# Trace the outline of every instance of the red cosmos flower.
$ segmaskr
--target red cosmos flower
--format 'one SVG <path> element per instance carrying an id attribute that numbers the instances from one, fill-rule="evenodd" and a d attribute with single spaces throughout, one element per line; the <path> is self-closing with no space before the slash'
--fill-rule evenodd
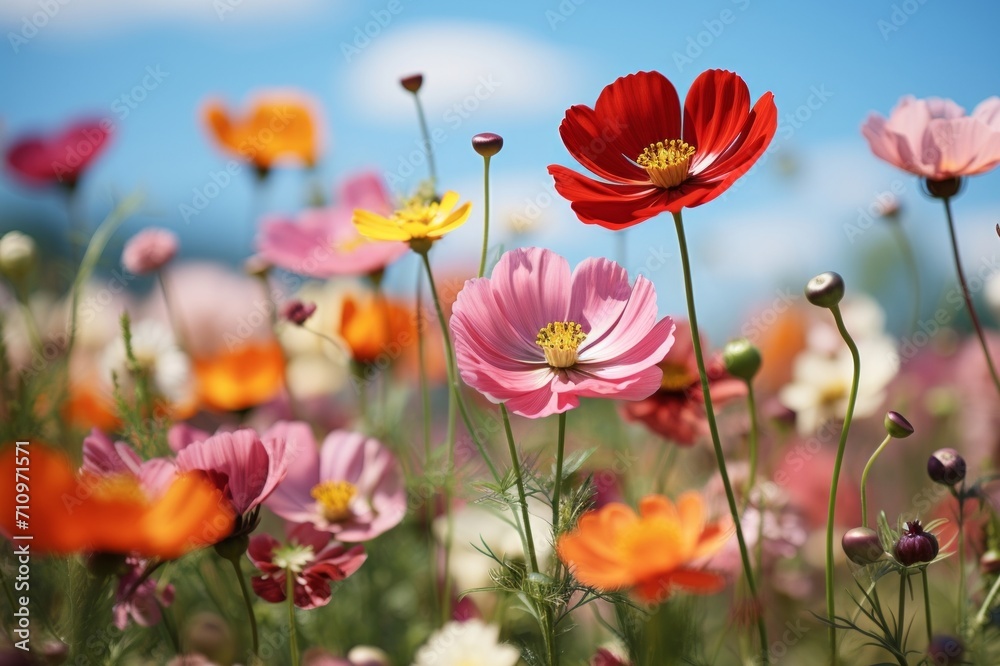
<path id="1" fill-rule="evenodd" d="M 110 136 L 108 123 L 99 119 L 77 122 L 62 130 L 47 136 L 37 135 L 25 136 L 8 147 L 5 157 L 7 165 L 14 175 L 29 185 L 40 186 L 58 184 L 71 188 L 75 185 L 86 168 L 104 149 Z"/>
<path id="2" fill-rule="evenodd" d="M 557 164 L 548 167 L 558 193 L 568 200 L 581 221 L 615 230 L 632 226 L 665 211 L 676 213 L 685 207 L 695 207 L 716 198 L 752 167 L 770 143 L 777 128 L 777 112 L 771 92 L 764 93 L 751 110 L 749 90 L 741 77 L 725 70 L 710 70 L 699 75 L 690 88 L 683 111 L 683 127 L 679 98 L 668 78 L 657 72 L 640 72 L 622 77 L 604 88 L 593 108 L 577 104 L 568 109 L 559 130 L 566 148 L 581 165 L 607 182 L 592 179 Z"/>

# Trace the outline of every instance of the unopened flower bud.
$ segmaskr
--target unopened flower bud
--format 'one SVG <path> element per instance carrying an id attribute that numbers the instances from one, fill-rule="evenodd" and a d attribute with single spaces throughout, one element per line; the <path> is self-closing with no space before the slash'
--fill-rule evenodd
<path id="1" fill-rule="evenodd" d="M 32 238 L 18 231 L 11 231 L 0 237 L 0 273 L 12 281 L 17 281 L 28 275 L 35 266 L 37 255 L 36 244 Z"/>
<path id="2" fill-rule="evenodd" d="M 300 300 L 296 299 L 284 304 L 281 312 L 282 318 L 298 326 L 303 326 L 308 319 L 314 314 L 317 308 L 316 303 L 306 303 Z"/>
<path id="3" fill-rule="evenodd" d="M 992 549 L 985 552 L 980 559 L 980 570 L 983 575 L 994 575 L 1000 573 L 1000 550 Z"/>
<path id="4" fill-rule="evenodd" d="M 894 556 L 902 565 L 909 566 L 920 563 L 931 562 L 938 555 L 939 549 L 938 541 L 935 535 L 924 531 L 919 520 L 914 520 L 904 524 L 904 530 L 894 547 Z"/>
<path id="5" fill-rule="evenodd" d="M 497 134 L 488 132 L 477 134 L 472 138 L 472 145 L 474 149 L 480 156 L 487 157 L 491 157 L 499 153 L 503 146 L 503 138 Z"/>
<path id="6" fill-rule="evenodd" d="M 422 74 L 412 74 L 414 75 L 407 76 L 400 79 L 400 83 L 403 88 L 408 91 L 415 94 L 419 91 L 422 86 L 423 80 Z"/>
<path id="7" fill-rule="evenodd" d="M 884 426 L 888 434 L 894 438 L 905 438 L 913 434 L 914 430 L 913 426 L 909 423 L 907 419 L 895 411 L 888 411 L 884 420 Z"/>
<path id="8" fill-rule="evenodd" d="M 927 650 L 930 664 L 937 666 L 956 666 L 967 662 L 963 661 L 964 647 L 961 641 L 957 637 L 946 635 L 937 635 L 932 638 Z"/>
<path id="9" fill-rule="evenodd" d="M 122 254 L 122 263 L 125 269 L 131 273 L 138 275 L 148 274 L 159 270 L 175 257 L 178 249 L 178 238 L 174 233 L 166 229 L 154 228 L 148 228 L 141 231 L 126 242 Z"/>
<path id="10" fill-rule="evenodd" d="M 865 527 L 857 527 L 847 531 L 842 540 L 842 546 L 845 553 L 851 561 L 862 566 L 876 562 L 884 556 L 884 549 L 877 533 L 872 529 Z"/>
<path id="11" fill-rule="evenodd" d="M 826 272 L 812 278 L 806 285 L 805 294 L 810 303 L 819 307 L 832 308 L 839 304 L 845 294 L 845 285 L 842 277 L 837 272 Z"/>
<path id="12" fill-rule="evenodd" d="M 954 177 L 942 180 L 925 179 L 925 184 L 927 192 L 931 197 L 938 198 L 949 198 L 957 194 L 961 190 L 962 180 L 958 177 Z"/>
<path id="13" fill-rule="evenodd" d="M 928 474 L 932 481 L 944 485 L 953 486 L 961 482 L 966 477 L 966 462 L 954 448 L 943 448 L 934 452 L 928 460 L 927 466 Z"/>
<path id="14" fill-rule="evenodd" d="M 760 352 L 748 339 L 742 338 L 728 342 L 725 346 L 723 352 L 723 360 L 726 371 L 735 377 L 749 381 L 756 375 L 760 368 L 762 360 Z"/>

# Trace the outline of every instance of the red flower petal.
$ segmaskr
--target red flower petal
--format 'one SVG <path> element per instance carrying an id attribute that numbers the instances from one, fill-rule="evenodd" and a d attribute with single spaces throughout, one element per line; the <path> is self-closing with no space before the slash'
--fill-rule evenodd
<path id="1" fill-rule="evenodd" d="M 714 179 L 724 175 L 730 184 L 752 167 L 759 157 L 765 152 L 773 137 L 777 127 L 777 111 L 771 93 L 766 93 L 757 102 L 747 117 L 736 139 L 723 154 L 719 155 L 712 164 L 707 166 L 695 176 L 696 180 Z"/>
<path id="2" fill-rule="evenodd" d="M 628 159 L 635 160 L 647 146 L 654 142 L 681 137 L 681 113 L 679 99 L 675 88 L 667 78 L 658 72 L 648 72 L 640 72 L 622 77 L 605 87 L 599 96 L 595 107 L 596 115 L 605 126 L 621 132 L 619 143 Z"/>
<path id="3" fill-rule="evenodd" d="M 609 125 L 598 116 L 595 111 L 584 105 L 575 105 L 568 110 L 559 128 L 559 132 L 568 151 L 580 164 L 594 173 L 613 182 L 626 183 L 648 183 L 649 179 L 644 170 L 629 159 L 638 156 L 627 154 L 630 148 L 621 143 L 622 130 L 614 124 Z"/>
<path id="4" fill-rule="evenodd" d="M 718 156 L 725 152 L 737 137 L 743 126 L 750 108 L 750 95 L 745 83 L 737 74 L 724 70 L 708 70 L 695 79 L 685 99 L 683 139 L 697 148 L 692 163 L 692 171 L 696 172 L 715 162 Z"/>

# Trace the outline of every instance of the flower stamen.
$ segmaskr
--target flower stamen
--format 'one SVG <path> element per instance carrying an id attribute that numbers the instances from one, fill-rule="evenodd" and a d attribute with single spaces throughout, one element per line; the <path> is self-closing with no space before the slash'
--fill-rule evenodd
<path id="1" fill-rule="evenodd" d="M 567 368 L 573 366 L 577 361 L 577 351 L 580 345 L 587 336 L 582 330 L 581 325 L 575 322 L 569 321 L 565 322 L 553 322 L 540 329 L 535 343 L 543 349 L 546 361 L 552 368 Z"/>
<path id="2" fill-rule="evenodd" d="M 636 163 L 645 169 L 654 185 L 666 189 L 678 186 L 687 178 L 690 164 L 690 160 L 696 151 L 695 147 L 680 139 L 671 139 L 651 144 L 636 159 Z"/>
<path id="3" fill-rule="evenodd" d="M 325 519 L 331 522 L 341 521 L 350 515 L 350 504 L 357 492 L 356 486 L 346 481 L 323 481 L 312 488 L 310 494 L 320 504 Z"/>

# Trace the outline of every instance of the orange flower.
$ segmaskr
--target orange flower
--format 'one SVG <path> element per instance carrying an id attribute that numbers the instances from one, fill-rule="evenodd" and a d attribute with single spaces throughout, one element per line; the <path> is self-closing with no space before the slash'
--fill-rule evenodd
<path id="1" fill-rule="evenodd" d="M 118 429 L 120 422 L 112 396 L 108 395 L 96 381 L 92 384 L 80 382 L 71 385 L 68 398 L 62 407 L 62 416 L 70 424 L 78 428 L 87 429 L 94 427 L 103 430 L 113 431 Z"/>
<path id="2" fill-rule="evenodd" d="M 219 101 L 208 102 L 204 111 L 204 119 L 210 131 L 221 147 L 252 164 L 264 174 L 281 159 L 290 158 L 312 168 L 316 163 L 319 142 L 313 105 L 298 95 L 282 92 L 273 92 L 263 96 L 251 105 L 244 117 L 233 117 Z"/>
<path id="3" fill-rule="evenodd" d="M 410 346 L 416 347 L 416 328 L 414 316 L 408 308 L 397 302 L 388 300 L 380 296 L 376 296 L 364 302 L 360 302 L 348 294 L 343 301 L 339 334 L 346 344 L 353 360 L 359 363 L 373 363 L 383 358 L 396 361 Z"/>
<path id="4" fill-rule="evenodd" d="M 282 349 L 275 340 L 248 342 L 234 349 L 211 356 L 195 358 L 193 363 L 201 405 L 210 409 L 233 411 L 249 408 L 269 401 L 277 395 L 283 386 L 285 361 Z"/>
<path id="5" fill-rule="evenodd" d="M 177 476 L 159 497 L 148 497 L 137 477 L 128 475 L 101 477 L 85 473 L 76 477 L 69 461 L 63 454 L 42 444 L 33 443 L 26 446 L 8 447 L 0 454 L 0 473 L 6 481 L 0 494 L 0 528 L 6 536 L 30 535 L 33 539 L 16 542 L 27 544 L 32 552 L 63 554 L 78 552 L 101 552 L 174 559 L 195 548 L 209 545 L 231 532 L 234 518 L 215 487 L 199 476 L 190 474 Z M 26 520 L 27 528 L 19 527 L 17 520 Z M 15 509 L 20 505 L 24 507 L 20 516 Z"/>
<path id="6" fill-rule="evenodd" d="M 582 516 L 575 530 L 560 537 L 558 544 L 559 556 L 581 583 L 603 591 L 631 589 L 640 600 L 647 602 L 660 602 L 666 600 L 675 588 L 701 594 L 715 593 L 724 586 L 723 576 L 698 569 L 698 562 L 719 550 L 729 537 L 729 531 L 723 523 L 706 523 L 704 502 L 699 494 L 689 491 L 681 495 L 676 504 L 662 495 L 648 495 L 640 501 L 638 516 L 631 507 L 618 503 L 611 503 L 596 511 L 589 511 Z"/>

